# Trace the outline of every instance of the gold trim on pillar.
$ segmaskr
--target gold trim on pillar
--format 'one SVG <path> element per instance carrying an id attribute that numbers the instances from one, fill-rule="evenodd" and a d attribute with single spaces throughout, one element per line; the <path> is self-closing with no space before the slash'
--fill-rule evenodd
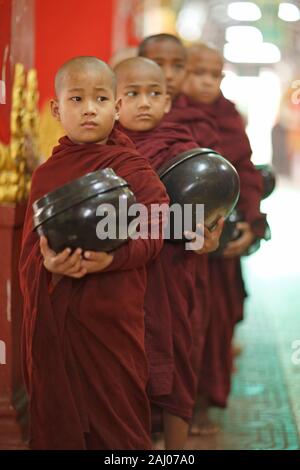
<path id="1" fill-rule="evenodd" d="M 43 161 L 47 160 L 52 153 L 53 148 L 58 144 L 58 140 L 66 134 L 62 127 L 59 121 L 54 118 L 51 113 L 49 100 L 43 106 L 40 111 L 39 135 L 39 139 L 41 156 L 41 160 Z"/>
<path id="2" fill-rule="evenodd" d="M 38 100 L 38 89 L 35 69 L 28 70 L 27 77 L 22 63 L 16 63 L 15 68 L 14 81 L 12 93 L 12 104 L 10 125 L 11 133 L 10 145 L 6 146 L 0 143 L 0 203 L 18 203 L 24 200 L 28 197 L 32 171 L 38 164 L 39 149 L 38 148 L 38 121 L 39 121 L 37 104 Z"/>

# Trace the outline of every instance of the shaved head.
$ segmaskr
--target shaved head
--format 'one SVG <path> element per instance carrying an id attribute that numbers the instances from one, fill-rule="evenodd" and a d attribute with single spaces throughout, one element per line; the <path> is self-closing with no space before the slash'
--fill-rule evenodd
<path id="1" fill-rule="evenodd" d="M 157 34 L 146 37 L 140 44 L 138 50 L 138 55 L 144 57 L 148 56 L 147 55 L 147 48 L 153 44 L 155 44 L 161 42 L 170 41 L 174 42 L 177 46 L 181 47 L 185 55 L 185 49 L 183 44 L 180 39 L 176 36 L 170 34 L 164 33 L 160 33 L 162 34 Z"/>
<path id="2" fill-rule="evenodd" d="M 55 83 L 56 99 L 51 100 L 51 106 L 52 114 L 56 119 L 60 121 L 68 137 L 75 143 L 96 143 L 105 144 L 114 125 L 118 108 L 116 101 L 116 80 L 113 72 L 108 65 L 96 57 L 86 56 L 80 56 L 72 59 L 63 64 L 59 69 L 55 77 Z"/>
<path id="3" fill-rule="evenodd" d="M 165 79 L 164 74 L 161 68 L 153 61 L 149 59 L 142 57 L 134 57 L 126 60 L 117 65 L 114 70 L 118 83 L 126 81 L 130 81 L 141 76 L 147 76 L 153 78 L 165 88 Z"/>
<path id="4" fill-rule="evenodd" d="M 187 48 L 187 57 L 189 62 L 191 62 L 199 57 L 202 57 L 207 54 L 214 55 L 216 59 L 219 59 L 220 63 L 224 63 L 223 55 L 222 55 L 218 49 L 205 43 L 197 43 Z"/>
<path id="5" fill-rule="evenodd" d="M 81 73 L 84 71 L 88 71 L 99 72 L 99 74 L 104 75 L 109 79 L 114 95 L 116 92 L 116 81 L 114 73 L 108 65 L 104 62 L 96 57 L 92 56 L 79 56 L 69 60 L 62 65 L 57 72 L 55 78 L 55 88 L 56 96 L 59 97 L 61 91 L 65 84 L 66 79 L 72 74 Z"/>
<path id="6" fill-rule="evenodd" d="M 162 69 L 166 79 L 167 87 L 167 91 L 173 100 L 180 94 L 182 85 L 186 74 L 186 50 L 179 38 L 171 34 L 158 34 L 147 37 L 143 40 L 139 47 L 139 56 L 146 57 L 156 62 Z"/>
<path id="7" fill-rule="evenodd" d="M 223 71 L 224 62 L 222 54 L 215 48 L 204 43 L 199 43 L 193 45 L 187 49 L 187 76 L 182 88 L 182 91 L 199 103 L 208 104 L 214 103 L 218 98 L 221 92 L 220 88 L 223 77 L 224 76 Z"/>
<path id="8" fill-rule="evenodd" d="M 113 70 L 116 66 L 125 60 L 137 56 L 137 47 L 127 47 L 117 51 L 109 60 L 109 64 Z"/>
<path id="9" fill-rule="evenodd" d="M 116 66 L 115 70 L 117 81 L 117 97 L 121 100 L 120 115 L 120 123 L 126 129 L 136 131 L 147 131 L 158 126 L 164 115 L 170 108 L 170 98 L 167 94 L 167 88 L 164 74 L 160 66 L 156 63 L 149 59 L 141 57 L 136 57 L 125 60 Z"/>

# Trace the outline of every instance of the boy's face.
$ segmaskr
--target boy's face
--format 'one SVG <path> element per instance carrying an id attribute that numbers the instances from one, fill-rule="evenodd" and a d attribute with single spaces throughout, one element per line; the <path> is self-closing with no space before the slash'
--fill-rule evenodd
<path id="1" fill-rule="evenodd" d="M 119 78 L 117 86 L 117 97 L 121 101 L 119 121 L 127 129 L 135 131 L 146 131 L 155 128 L 161 121 L 165 113 L 169 111 L 170 107 L 170 98 L 167 94 L 165 84 L 161 77 L 154 71 L 150 70 L 146 67 L 143 71 L 140 66 L 137 70 L 132 69 Z"/>
<path id="2" fill-rule="evenodd" d="M 187 69 L 188 71 L 187 76 L 182 88 L 183 92 L 197 101 L 206 104 L 211 104 L 220 96 L 220 87 L 223 76 L 223 61 L 217 52 L 205 50 L 198 54 L 194 53 L 189 57 Z"/>
<path id="3" fill-rule="evenodd" d="M 75 68 L 67 71 L 63 78 L 58 97 L 56 101 L 51 102 L 51 107 L 53 116 L 62 123 L 67 135 L 73 142 L 81 144 L 86 143 L 94 143 L 105 144 L 110 133 L 113 127 L 118 109 L 115 98 L 112 83 L 112 79 L 107 71 L 87 67 L 79 70 Z"/>
<path id="4" fill-rule="evenodd" d="M 154 41 L 149 43 L 146 48 L 145 54 L 144 56 L 156 62 L 163 70 L 165 75 L 167 86 L 167 91 L 173 100 L 181 91 L 182 86 L 186 73 L 186 56 L 183 47 L 171 40 L 164 40 L 160 41 Z"/>

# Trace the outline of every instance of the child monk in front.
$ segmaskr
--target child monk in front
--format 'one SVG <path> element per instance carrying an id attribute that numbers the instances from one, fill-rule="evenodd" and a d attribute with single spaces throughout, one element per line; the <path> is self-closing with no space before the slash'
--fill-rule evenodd
<path id="1" fill-rule="evenodd" d="M 138 154 L 127 137 L 113 127 L 120 107 L 115 98 L 115 75 L 105 63 L 94 57 L 77 57 L 65 63 L 58 71 L 55 78 L 56 99 L 51 102 L 53 116 L 60 121 L 66 132 L 48 160 L 35 171 L 25 222 L 20 267 L 21 282 L 24 299 L 23 350 L 25 375 L 30 401 L 30 448 L 38 449 L 150 449 L 150 409 L 146 391 L 148 368 L 144 346 L 144 297 L 146 286 L 146 263 L 157 255 L 162 247 L 162 239 L 132 239 L 112 253 L 84 252 L 79 248 L 73 253 L 67 248 L 60 253 L 52 252 L 45 237 L 40 239 L 32 229 L 32 203 L 45 194 L 87 173 L 109 167 L 128 182 L 138 202 L 150 209 L 151 204 L 164 204 L 169 202 L 164 187 L 147 161 Z"/>

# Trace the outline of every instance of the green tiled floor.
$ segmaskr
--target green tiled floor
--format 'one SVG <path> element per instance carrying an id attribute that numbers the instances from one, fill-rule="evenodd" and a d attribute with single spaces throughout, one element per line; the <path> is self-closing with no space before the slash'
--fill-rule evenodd
<path id="1" fill-rule="evenodd" d="M 300 191 L 280 181 L 279 187 L 273 195 L 264 202 L 263 209 L 268 212 L 268 219 L 272 229 L 272 240 L 262 246 L 259 252 L 242 261 L 249 295 L 246 305 L 246 318 L 237 331 L 237 338 L 244 346 L 244 350 L 237 362 L 237 371 L 234 375 L 233 388 L 229 408 L 225 411 L 213 410 L 212 416 L 221 424 L 222 429 L 215 437 L 205 438 L 190 438 L 188 448 L 193 449 L 300 449 L 300 356 L 293 347 L 300 347 Z"/>

